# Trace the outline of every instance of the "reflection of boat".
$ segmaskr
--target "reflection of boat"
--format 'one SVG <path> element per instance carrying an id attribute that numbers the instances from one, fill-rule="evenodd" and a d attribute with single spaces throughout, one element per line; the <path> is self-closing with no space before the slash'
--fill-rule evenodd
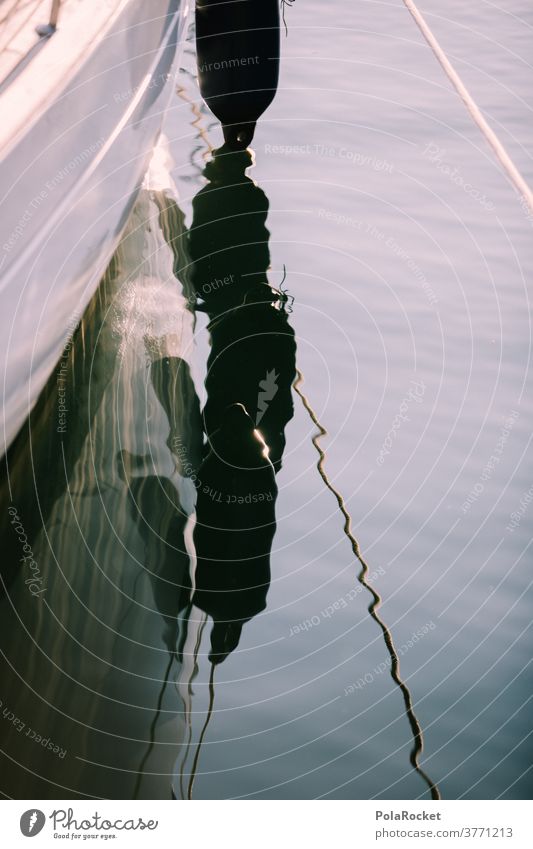
<path id="1" fill-rule="evenodd" d="M 195 242 L 170 191 L 142 191 L 122 242 L 65 355 L 1 464 L 0 495 L 4 548 L 0 603 L 0 673 L 9 697 L 4 706 L 41 737 L 60 747 L 56 755 L 27 738 L 13 722 L 0 724 L 0 790 L 20 798 L 103 796 L 107 798 L 169 798 L 174 765 L 182 762 L 191 745 L 192 685 L 198 671 L 202 632 L 212 617 L 210 661 L 221 663 L 237 646 L 243 626 L 264 609 L 270 581 L 270 550 L 275 529 L 276 469 L 280 467 L 284 428 L 293 413 L 289 386 L 294 374 L 295 336 L 272 288 L 265 284 L 269 260 L 265 220 L 268 204 L 261 190 L 243 174 L 234 182 L 230 159 L 217 163 L 215 178 L 197 200 L 194 225 L 209 228 L 210 237 L 220 248 L 230 232 L 213 224 L 217 191 L 223 191 L 236 216 L 244 203 L 249 213 L 240 251 L 228 243 L 218 257 L 232 262 L 234 283 L 221 298 L 208 296 L 202 282 L 211 267 L 198 261 Z M 192 286 L 211 321 L 212 355 L 204 422 L 217 457 L 203 443 L 201 411 L 194 380 Z M 277 390 L 258 423 L 262 381 L 267 365 L 276 368 Z M 64 433 L 57 430 L 57 376 L 61 371 L 68 411 Z M 225 407 L 235 393 L 248 403 L 253 416 L 231 420 Z M 30 565 L 20 562 L 23 542 L 28 546 L 42 581 L 32 589 L 27 583 Z M 249 367 L 236 375 L 234 358 L 223 356 L 229 333 Z M 226 507 L 199 486 L 194 471 L 213 488 L 224 486 L 231 502 Z M 264 444 L 253 437 L 257 423 L 272 448 L 272 463 L 263 456 Z M 174 783 L 175 796 L 185 795 L 195 772 Z M 250 252 L 256 256 L 257 278 L 248 276 Z M 227 468 L 236 450 L 239 469 Z M 171 271 L 184 278 L 183 292 Z M 155 189 L 153 174 L 146 183 Z"/>
<path id="2" fill-rule="evenodd" d="M 0 574 L 0 676 L 4 684 L 3 705 L 21 722 L 0 723 L 0 789 L 15 798 L 99 797 L 112 798 L 169 798 L 172 768 L 184 733 L 182 697 L 174 685 L 183 661 L 178 623 L 187 620 L 191 584 L 186 530 L 196 491 L 182 473 L 173 446 L 183 446 L 191 462 L 201 462 L 201 415 L 191 370 L 193 316 L 171 270 L 174 256 L 164 238 L 167 214 L 157 204 L 163 193 L 141 192 L 119 247 L 66 352 L 0 465 L 0 527 L 4 549 Z M 65 385 L 66 426 L 58 433 L 58 374 Z M 170 200 L 167 205 L 174 213 L 175 248 L 180 221 Z M 31 734 L 60 747 L 51 752 Z M 38 581 L 31 590 L 26 582 L 29 574 Z M 31 555 L 22 563 L 24 544 Z"/>
<path id="3" fill-rule="evenodd" d="M 2 309 L 0 321 L 0 357 L 3 362 L 4 409 L 5 423 L 0 454 L 8 447 L 37 398 L 92 295 L 121 234 L 143 178 L 161 124 L 169 93 L 168 81 L 188 4 L 177 0 L 93 0 L 89 3 L 62 0 L 56 29 L 39 39 L 34 25 L 45 22 L 51 2 L 9 0 L 0 6 L 0 111 L 0 153 L 4 178 L 0 203 L 0 262 Z"/>

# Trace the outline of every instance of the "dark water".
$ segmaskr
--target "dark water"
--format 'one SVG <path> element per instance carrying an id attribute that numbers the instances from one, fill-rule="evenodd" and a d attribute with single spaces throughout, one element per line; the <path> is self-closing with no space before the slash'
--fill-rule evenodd
<path id="1" fill-rule="evenodd" d="M 1 601 L 3 793 L 12 797 L 200 798 L 526 798 L 531 794 L 530 551 L 530 308 L 526 287 L 531 263 L 531 226 L 399 4 L 357 3 L 338 20 L 324 21 L 321 4 L 309 2 L 291 9 L 279 93 L 255 134 L 253 160 L 220 152 L 221 132 L 199 100 L 190 45 L 151 174 L 108 272 L 8 458 L 2 498 L 5 593 Z M 477 99 L 491 116 L 520 167 L 531 177 L 528 81 L 522 23 L 484 3 L 446 6 L 447 19 L 430 3 L 421 4 Z"/>

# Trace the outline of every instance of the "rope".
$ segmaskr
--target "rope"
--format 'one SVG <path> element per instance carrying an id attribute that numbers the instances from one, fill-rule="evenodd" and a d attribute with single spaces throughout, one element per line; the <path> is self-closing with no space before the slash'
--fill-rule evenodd
<path id="1" fill-rule="evenodd" d="M 533 214 L 533 192 L 515 165 L 495 133 L 487 122 L 476 103 L 452 65 L 413 0 L 403 0 L 404 4 L 410 13 L 441 66 L 463 102 L 472 118 L 485 138 L 506 173 L 518 192 L 522 195 L 530 210 Z"/>

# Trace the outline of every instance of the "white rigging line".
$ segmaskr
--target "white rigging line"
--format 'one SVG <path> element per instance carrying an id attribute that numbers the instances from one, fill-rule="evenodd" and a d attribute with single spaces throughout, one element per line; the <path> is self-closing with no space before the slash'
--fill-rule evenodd
<path id="1" fill-rule="evenodd" d="M 476 103 L 450 62 L 413 0 L 403 0 L 404 4 L 412 16 L 425 39 L 475 122 L 495 154 L 500 163 L 517 190 L 523 197 L 528 206 L 531 213 L 533 213 L 533 192 L 515 165 L 495 133 L 487 122 Z"/>

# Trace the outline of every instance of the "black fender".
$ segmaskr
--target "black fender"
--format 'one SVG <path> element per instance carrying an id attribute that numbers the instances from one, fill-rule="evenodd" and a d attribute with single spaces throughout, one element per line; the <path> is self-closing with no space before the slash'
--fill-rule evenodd
<path id="1" fill-rule="evenodd" d="M 273 100 L 277 89 L 279 72 L 280 34 L 280 18 L 278 0 L 196 0 L 196 44 L 199 85 L 202 96 L 213 113 L 221 122 L 226 143 L 237 148 L 245 148 L 252 141 L 257 120 Z"/>

